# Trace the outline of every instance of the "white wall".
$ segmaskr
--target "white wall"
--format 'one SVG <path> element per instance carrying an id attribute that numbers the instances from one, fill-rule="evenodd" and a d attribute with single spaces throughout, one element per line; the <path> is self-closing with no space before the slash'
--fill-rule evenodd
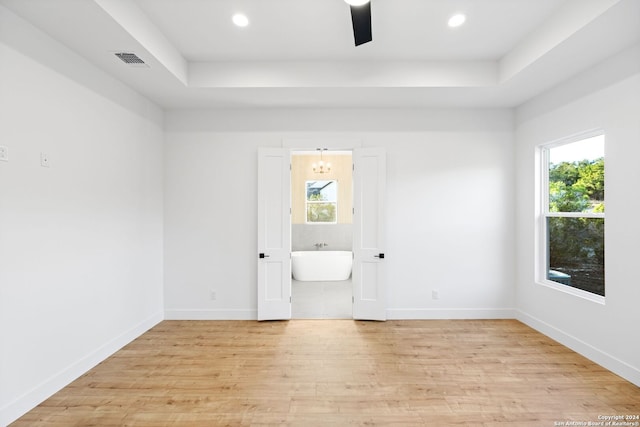
<path id="1" fill-rule="evenodd" d="M 638 265 L 640 258 L 640 198 L 637 193 L 640 182 L 640 142 L 640 45 L 612 57 L 601 64 L 522 106 L 517 110 L 517 243 L 517 298 L 522 320 L 640 386 L 640 344 L 638 328 L 640 324 Z M 537 145 L 598 127 L 605 131 L 605 171 L 606 199 L 605 260 L 606 304 L 602 305 L 537 284 L 534 280 L 535 171 L 534 153 Z"/>
<path id="2" fill-rule="evenodd" d="M 517 305 L 519 318 L 640 385 L 640 344 L 635 327 L 640 323 L 640 291 L 632 267 L 640 257 L 639 197 L 631 197 L 640 181 L 636 160 L 640 157 L 640 47 L 628 51 L 517 109 L 517 151 L 514 153 L 513 113 L 504 110 L 335 110 L 174 111 L 167 113 L 163 132 L 163 114 L 159 108 L 75 55 L 0 6 L 0 144 L 9 147 L 9 162 L 0 162 L 0 425 L 7 424 L 163 318 L 163 308 L 168 318 L 252 319 L 256 317 L 256 249 L 257 149 L 261 146 L 280 146 L 287 139 L 357 140 L 364 146 L 385 147 L 388 161 L 387 218 L 388 314 L 390 318 L 443 318 L 512 317 Z M 593 127 L 603 127 L 607 134 L 607 303 L 603 306 L 533 284 L 534 147 L 538 144 Z M 40 167 L 40 152 L 50 155 L 50 168 Z M 440 300 L 430 299 L 433 288 L 440 292 Z M 208 297 L 213 289 L 218 296 L 214 302 Z"/>
<path id="3" fill-rule="evenodd" d="M 388 165 L 387 202 L 387 257 L 389 318 L 513 317 L 514 295 L 513 137 L 511 112 L 504 110 L 308 110 L 256 111 L 174 111 L 165 113 L 165 305 L 167 318 L 252 319 L 256 317 L 256 271 L 257 147 L 262 146 L 281 146 L 284 140 L 321 138 L 329 148 L 332 140 L 358 139 L 363 146 L 377 146 L 386 148 Z M 439 289 L 440 300 L 431 300 L 431 289 Z M 211 290 L 216 292 L 216 301 L 209 300 Z"/>
<path id="4" fill-rule="evenodd" d="M 9 147 L 9 162 L 0 161 L 0 425 L 5 425 L 25 412 L 162 319 L 162 149 L 163 135 L 161 110 L 24 22 L 0 6 L 0 145 Z M 40 167 L 40 152 L 49 154 L 50 168 Z"/>

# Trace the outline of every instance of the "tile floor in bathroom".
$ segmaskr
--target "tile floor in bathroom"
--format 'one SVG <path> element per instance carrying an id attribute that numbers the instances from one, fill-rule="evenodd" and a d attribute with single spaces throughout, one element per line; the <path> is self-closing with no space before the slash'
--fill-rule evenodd
<path id="1" fill-rule="evenodd" d="M 352 281 L 350 279 L 345 281 L 321 282 L 304 282 L 292 280 L 292 318 L 297 319 L 352 319 Z"/>

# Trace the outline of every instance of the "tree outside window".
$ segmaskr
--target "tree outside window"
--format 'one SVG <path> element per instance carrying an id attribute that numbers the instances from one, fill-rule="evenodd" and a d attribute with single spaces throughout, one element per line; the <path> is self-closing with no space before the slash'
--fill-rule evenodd
<path id="1" fill-rule="evenodd" d="M 328 223 L 333 224 L 337 223 L 337 181 L 333 180 L 325 181 L 306 181 L 306 223 Z"/>
<path id="2" fill-rule="evenodd" d="M 546 238 L 546 280 L 565 285 L 604 297 L 605 293 L 604 235 L 605 227 L 605 180 L 604 135 L 600 135 L 545 147 L 543 151 L 545 160 L 545 199 L 543 216 L 545 220 L 544 227 Z"/>

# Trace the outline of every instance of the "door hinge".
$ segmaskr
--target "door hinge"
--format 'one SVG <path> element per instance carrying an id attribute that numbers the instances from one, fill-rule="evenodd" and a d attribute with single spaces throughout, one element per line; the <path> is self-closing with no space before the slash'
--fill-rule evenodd
<path id="1" fill-rule="evenodd" d="M 352 304 L 355 303 L 355 298 L 356 297 L 352 296 Z"/>
<path id="2" fill-rule="evenodd" d="M 290 303 L 292 303 L 292 296 L 290 296 Z"/>

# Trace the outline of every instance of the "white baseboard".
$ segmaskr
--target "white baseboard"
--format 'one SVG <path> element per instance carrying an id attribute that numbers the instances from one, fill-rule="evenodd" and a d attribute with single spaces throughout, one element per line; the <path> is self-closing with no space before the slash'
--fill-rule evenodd
<path id="1" fill-rule="evenodd" d="M 640 387 L 640 369 L 636 368 L 621 360 L 551 325 L 524 312 L 516 310 L 516 319 L 547 336 L 553 339 L 623 378 Z"/>
<path id="2" fill-rule="evenodd" d="M 432 309 L 387 309 L 387 318 L 390 320 L 416 320 L 447 319 L 514 319 L 516 314 L 514 309 L 449 309 Z"/>
<path id="3" fill-rule="evenodd" d="M 165 311 L 165 320 L 257 320 L 257 311 L 249 309 L 213 309 L 209 310 L 187 309 L 169 309 Z"/>
<path id="4" fill-rule="evenodd" d="M 163 320 L 163 313 L 159 312 L 136 325 L 72 364 L 60 372 L 54 375 L 29 391 L 6 405 L 0 409 L 0 426 L 8 425 L 32 409 L 104 360 L 123 347 Z"/>
<path id="5" fill-rule="evenodd" d="M 444 319 L 515 319 L 515 310 L 511 309 L 387 309 L 387 319 L 393 320 Z M 256 310 L 239 309 L 235 310 L 224 309 L 214 310 L 199 310 L 195 309 L 179 310 L 170 309 L 165 311 L 165 320 L 257 320 L 257 314 Z"/>

